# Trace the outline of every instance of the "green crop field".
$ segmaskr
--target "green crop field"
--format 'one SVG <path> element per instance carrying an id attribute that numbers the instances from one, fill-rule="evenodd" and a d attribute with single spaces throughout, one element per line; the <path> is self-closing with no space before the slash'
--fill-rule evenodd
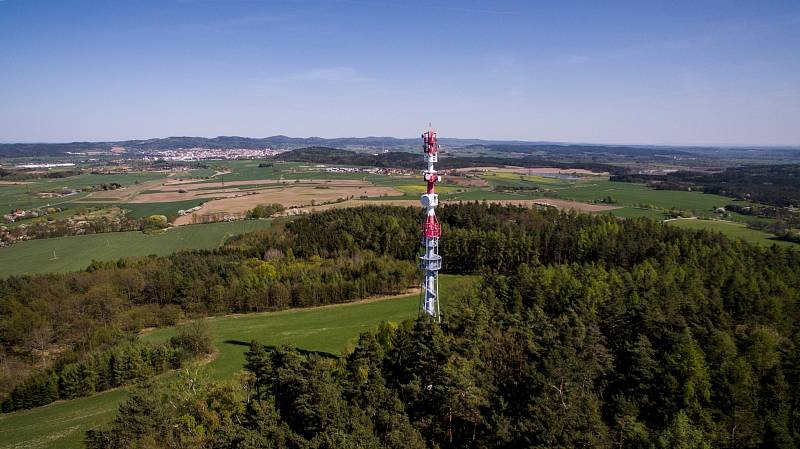
<path id="1" fill-rule="evenodd" d="M 165 255 L 184 249 L 212 248 L 220 245 L 227 237 L 271 226 L 270 222 L 263 220 L 243 220 L 234 222 L 182 226 L 173 228 L 159 234 L 148 235 L 137 231 L 97 234 L 25 241 L 0 250 L 0 276 L 5 277 L 13 275 L 80 270 L 88 266 L 92 260 L 113 260 L 127 256 Z"/>
<path id="2" fill-rule="evenodd" d="M 145 217 L 156 214 L 158 215 L 173 216 L 177 215 L 177 210 L 185 210 L 202 204 L 207 200 L 201 199 L 193 199 L 191 200 L 172 202 L 144 203 L 124 203 L 118 204 L 119 207 L 131 211 L 131 215 L 138 218 Z"/>
<path id="3" fill-rule="evenodd" d="M 520 193 L 496 192 L 479 189 L 470 189 L 460 192 L 442 196 L 442 200 L 474 201 L 491 200 L 520 200 L 541 198 L 542 196 L 529 193 Z"/>
<path id="4" fill-rule="evenodd" d="M 416 317 L 418 296 L 414 294 L 373 301 L 305 309 L 296 309 L 278 312 L 217 317 L 208 319 L 214 336 L 214 344 L 218 352 L 217 356 L 208 366 L 209 375 L 218 379 L 228 379 L 242 368 L 247 345 L 254 339 L 266 345 L 291 344 L 305 350 L 338 354 L 356 342 L 359 335 L 385 321 L 397 322 Z M 127 395 L 127 389 L 117 389 L 89 397 L 54 403 L 47 406 L 0 416 L 0 449 L 23 448 L 80 448 L 85 431 L 112 419 L 119 404 Z M 473 283 L 474 277 L 442 275 L 440 283 L 445 313 L 449 299 Z M 150 341 L 159 341 L 174 335 L 174 328 L 164 328 L 142 337 Z"/>
<path id="5" fill-rule="evenodd" d="M 33 183 L 22 185 L 0 185 L 0 213 L 5 214 L 15 209 L 26 209 L 49 206 L 49 205 L 56 206 L 61 203 L 68 202 L 83 198 L 87 194 L 76 194 L 58 198 L 38 198 L 35 192 L 50 190 L 45 188 L 40 189 L 41 185 L 38 183 Z"/>
<path id="6" fill-rule="evenodd" d="M 533 175 L 523 175 L 514 173 L 502 172 L 486 174 L 481 177 L 487 181 L 493 186 L 506 186 L 529 187 L 538 186 L 546 188 L 559 187 L 568 187 L 577 181 L 565 179 Z"/>
<path id="7" fill-rule="evenodd" d="M 188 172 L 189 176 L 181 175 L 180 177 L 185 178 L 183 179 L 190 178 L 206 178 L 210 177 L 215 174 L 215 170 L 211 169 L 193 169 Z"/>
<path id="8" fill-rule="evenodd" d="M 713 208 L 736 202 L 730 198 L 697 192 L 656 190 L 641 184 L 615 182 L 595 177 L 576 180 L 524 175 L 509 173 L 494 173 L 481 176 L 494 187 L 537 187 L 548 190 L 548 192 L 521 192 L 512 194 L 506 193 L 501 196 L 493 195 L 484 189 L 471 189 L 465 193 L 452 195 L 452 199 L 517 199 L 524 198 L 533 199 L 548 196 L 563 199 L 589 203 L 595 203 L 609 197 L 618 205 L 625 207 L 614 215 L 629 217 L 644 216 L 652 218 L 660 218 L 660 211 L 676 209 L 700 213 L 710 213 Z"/>
<path id="9" fill-rule="evenodd" d="M 690 220 L 674 220 L 667 222 L 670 225 L 677 226 L 686 229 L 702 229 L 716 232 L 720 232 L 731 238 L 738 238 L 751 243 L 768 246 L 775 244 L 779 245 L 792 247 L 800 249 L 800 245 L 790 242 L 773 239 L 771 234 L 757 230 L 748 228 L 742 224 L 725 221 L 711 220 Z"/>
<path id="10" fill-rule="evenodd" d="M 621 207 L 623 208 L 614 209 L 607 212 L 600 212 L 603 213 L 610 214 L 618 217 L 631 218 L 637 218 L 642 217 L 651 219 L 657 221 L 662 221 L 666 218 L 664 213 L 657 210 L 636 208 L 634 207 Z"/>
<path id="11" fill-rule="evenodd" d="M 508 173 L 497 173 L 481 176 L 494 186 L 533 187 L 535 186 L 551 190 L 549 194 L 564 199 L 590 203 L 598 201 L 610 196 L 619 206 L 634 207 L 642 205 L 652 209 L 678 209 L 690 211 L 709 212 L 714 208 L 735 202 L 733 199 L 717 195 L 705 194 L 698 192 L 655 190 L 641 184 L 614 182 L 594 177 L 575 180 L 523 175 Z M 526 194 L 531 198 L 542 197 L 544 193 L 532 192 Z"/>
<path id="12" fill-rule="evenodd" d="M 83 207 L 86 208 L 94 207 L 103 208 L 114 206 L 131 211 L 132 216 L 138 218 L 154 215 L 176 216 L 178 210 L 185 210 L 202 204 L 208 200 L 202 199 L 192 199 L 183 201 L 169 202 L 139 203 L 122 203 L 118 202 L 104 203 L 81 202 L 64 204 L 68 207 L 76 209 Z M 92 200 L 96 200 L 101 201 L 102 199 L 93 197 Z"/>
<path id="13" fill-rule="evenodd" d="M 272 167 L 259 167 L 259 165 L 265 161 L 253 160 L 240 160 L 236 161 L 221 161 L 208 163 L 211 171 L 225 171 L 226 173 L 213 177 L 213 181 L 238 181 L 268 179 L 277 179 L 282 176 L 285 176 L 289 170 L 305 166 L 307 164 L 295 163 L 286 163 L 276 164 Z M 207 180 L 198 180 L 198 182 L 207 182 Z"/>
<path id="14" fill-rule="evenodd" d="M 265 161 L 253 160 L 243 160 L 241 161 L 229 161 L 209 163 L 213 170 L 225 171 L 225 173 L 214 177 L 213 181 L 217 182 L 246 181 L 262 180 L 295 179 L 303 180 L 308 179 L 335 180 L 340 179 L 359 180 L 364 179 L 378 183 L 388 180 L 386 176 L 363 173 L 329 172 L 315 168 L 317 164 L 290 162 L 275 163 L 272 160 L 266 162 L 275 164 L 271 167 L 258 167 Z M 190 186 L 195 183 L 209 182 L 209 180 L 200 179 L 186 185 Z M 335 165 L 340 168 L 347 165 Z M 405 178 L 406 185 L 409 178 Z"/>
<path id="15" fill-rule="evenodd" d="M 695 192 L 660 190 L 651 189 L 644 185 L 638 184 L 594 180 L 574 184 L 565 188 L 555 188 L 559 198 L 588 202 L 598 201 L 609 196 L 621 206 L 634 206 L 643 205 L 658 209 L 669 209 L 674 208 L 684 210 L 702 212 L 709 212 L 715 207 L 723 206 L 735 202 L 731 198 Z"/>
<path id="16" fill-rule="evenodd" d="M 137 182 L 143 182 L 152 180 L 165 178 L 165 173 L 143 172 L 137 173 L 109 174 L 86 174 L 68 178 L 48 180 L 42 180 L 36 183 L 60 187 L 63 186 L 77 188 L 86 186 L 117 183 L 123 186 L 131 185 Z"/>

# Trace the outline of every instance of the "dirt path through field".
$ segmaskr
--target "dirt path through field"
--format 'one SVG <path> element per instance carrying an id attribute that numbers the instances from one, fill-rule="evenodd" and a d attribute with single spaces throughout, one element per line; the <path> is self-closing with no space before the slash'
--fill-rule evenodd
<path id="1" fill-rule="evenodd" d="M 7 186 L 22 185 L 31 184 L 30 182 L 12 181 L 0 181 L 0 186 Z"/>

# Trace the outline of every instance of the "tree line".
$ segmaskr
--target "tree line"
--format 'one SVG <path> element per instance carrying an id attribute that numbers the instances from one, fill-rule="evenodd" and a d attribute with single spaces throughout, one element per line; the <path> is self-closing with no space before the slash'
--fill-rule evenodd
<path id="1" fill-rule="evenodd" d="M 211 338 L 207 326 L 202 323 L 196 322 L 180 328 L 177 335 L 167 342 L 158 344 L 149 344 L 133 338 L 127 338 L 110 348 L 100 351 L 92 351 L 84 355 L 80 360 L 72 362 L 61 361 L 49 369 L 40 371 L 28 377 L 11 391 L 7 398 L 0 403 L 0 409 L 4 413 L 46 405 L 60 399 L 74 399 L 121 386 L 162 373 L 170 369 L 180 368 L 184 363 L 212 352 Z"/>
<path id="2" fill-rule="evenodd" d="M 111 348 L 119 342 L 119 334 L 134 333 L 143 328 L 176 324 L 181 318 L 236 312 L 256 312 L 345 302 L 376 295 L 397 294 L 414 285 L 418 271 L 413 263 L 366 251 L 356 250 L 329 258 L 295 256 L 291 250 L 236 244 L 213 250 L 180 252 L 167 257 L 137 257 L 108 262 L 94 262 L 83 272 L 59 273 L 14 277 L 0 280 L 0 390 L 1 401 L 28 375 L 62 360 L 80 360 L 92 352 Z M 277 225 L 273 232 L 276 240 L 287 231 Z"/>
<path id="3" fill-rule="evenodd" d="M 418 169 L 420 162 L 420 157 L 418 152 L 394 151 L 375 155 L 328 147 L 313 146 L 293 150 L 282 153 L 273 157 L 274 160 L 315 163 L 320 164 L 336 164 L 391 168 L 397 168 Z M 439 169 L 452 169 L 474 167 L 496 166 L 501 167 L 512 163 L 517 166 L 532 167 L 580 168 L 602 172 L 619 173 L 625 173 L 625 168 L 588 160 L 575 162 L 563 160 L 563 155 L 550 154 L 546 157 L 527 155 L 513 159 L 503 156 L 448 156 L 440 157 L 438 165 Z M 513 148 L 522 148 L 514 144 Z"/>

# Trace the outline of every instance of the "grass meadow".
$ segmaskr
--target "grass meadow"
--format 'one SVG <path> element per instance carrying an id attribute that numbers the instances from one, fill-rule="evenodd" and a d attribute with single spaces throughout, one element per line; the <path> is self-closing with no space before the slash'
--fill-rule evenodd
<path id="1" fill-rule="evenodd" d="M 769 246 L 774 244 L 796 248 L 800 249 L 800 245 L 791 242 L 774 239 L 771 234 L 754 229 L 750 229 L 743 224 L 726 221 L 712 220 L 687 220 L 674 220 L 667 222 L 669 225 L 676 226 L 686 229 L 701 230 L 707 230 L 713 232 L 719 232 L 730 238 L 738 238 L 754 244 Z"/>
<path id="2" fill-rule="evenodd" d="M 242 220 L 242 221 L 183 226 L 171 228 L 161 233 L 148 235 L 138 231 L 107 233 L 34 240 L 25 241 L 0 250 L 0 277 L 49 272 L 64 272 L 84 269 L 94 260 L 102 261 L 118 259 L 122 257 L 156 255 L 167 255 L 180 250 L 191 249 L 207 249 L 219 246 L 230 236 L 268 227 L 271 223 L 265 220 Z"/>

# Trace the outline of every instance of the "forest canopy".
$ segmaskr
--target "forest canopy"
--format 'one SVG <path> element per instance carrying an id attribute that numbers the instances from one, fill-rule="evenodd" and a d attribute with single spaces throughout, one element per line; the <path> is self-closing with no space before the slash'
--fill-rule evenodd
<path id="1" fill-rule="evenodd" d="M 800 252 L 779 247 L 760 248 L 705 231 L 685 231 L 643 219 L 629 220 L 474 203 L 441 207 L 442 249 L 447 273 L 483 273 L 481 285 L 451 302 L 440 325 L 423 318 L 398 324 L 388 323 L 362 336 L 357 346 L 342 358 L 303 354 L 291 347 L 267 348 L 253 341 L 240 377 L 228 382 L 206 382 L 190 395 L 181 384 L 147 386 L 131 396 L 114 422 L 87 434 L 88 447 L 212 447 L 216 448 L 429 447 L 451 448 L 586 447 L 668 448 L 741 447 L 797 447 L 800 443 L 800 310 Z M 398 260 L 413 260 L 418 210 L 373 207 L 330 211 L 289 222 L 284 233 L 258 232 L 231 241 L 230 248 L 294 251 L 295 257 L 327 259 L 361 250 Z"/>

